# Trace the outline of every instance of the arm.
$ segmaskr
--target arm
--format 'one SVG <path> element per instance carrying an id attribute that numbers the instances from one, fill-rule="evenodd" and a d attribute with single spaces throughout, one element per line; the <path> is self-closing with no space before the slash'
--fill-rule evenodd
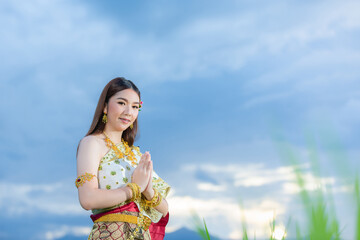
<path id="1" fill-rule="evenodd" d="M 99 189 L 97 178 L 93 178 L 92 180 L 87 182 L 78 188 L 79 198 L 81 206 L 86 210 L 87 210 L 111 207 L 123 202 L 132 198 L 132 192 L 131 188 L 126 186 L 116 189 L 111 190 Z M 99 140 L 93 136 L 86 136 L 80 143 L 77 159 L 77 170 L 78 176 L 85 174 L 86 172 L 97 176 L 100 158 L 102 158 Z M 137 183 L 142 191 L 145 189 L 150 175 L 149 170 L 149 162 L 142 158 L 134 172 L 134 182 Z"/>
<path id="2" fill-rule="evenodd" d="M 163 218 L 164 217 L 167 215 L 168 211 L 168 204 L 165 198 L 163 198 L 161 202 L 158 206 L 155 207 L 156 210 L 163 214 Z M 147 200 L 151 200 L 154 195 L 154 191 L 152 189 L 147 192 L 144 191 L 143 194 Z"/>
<path id="3" fill-rule="evenodd" d="M 110 207 L 116 205 L 129 199 L 133 196 L 130 187 L 124 187 L 112 190 L 98 189 L 98 183 L 97 178 L 93 178 L 91 181 L 87 181 L 81 186 L 79 186 L 78 190 L 79 200 L 82 207 L 86 210 L 96 209 Z M 77 157 L 77 175 L 79 176 L 85 174 L 86 172 L 97 176 L 98 169 L 99 163 L 101 156 L 100 149 L 100 145 L 96 137 L 92 136 L 88 136 L 81 140 Z"/>
<path id="4" fill-rule="evenodd" d="M 151 159 L 150 162 L 150 168 L 151 173 L 148 184 L 146 188 L 142 193 L 147 200 L 151 200 L 153 198 L 154 194 L 153 186 L 152 182 L 152 178 L 153 166 Z M 163 218 L 164 217 L 167 215 L 168 211 L 168 204 L 165 198 L 163 198 L 159 205 L 155 207 L 156 210 L 163 214 Z M 149 153 L 147 157 L 150 159 L 151 157 Z"/>

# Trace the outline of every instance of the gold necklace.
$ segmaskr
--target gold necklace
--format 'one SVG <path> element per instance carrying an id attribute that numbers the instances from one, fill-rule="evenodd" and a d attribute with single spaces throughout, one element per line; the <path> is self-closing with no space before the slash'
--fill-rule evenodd
<path id="1" fill-rule="evenodd" d="M 105 137 L 105 141 L 106 145 L 114 151 L 118 159 L 121 159 L 126 157 L 127 160 L 131 161 L 131 162 L 134 167 L 137 163 L 136 162 L 136 158 L 134 153 L 128 145 L 128 143 L 122 139 L 121 140 L 122 143 L 125 149 L 125 151 L 123 152 L 115 145 L 107 135 L 104 131 L 103 133 Z"/>

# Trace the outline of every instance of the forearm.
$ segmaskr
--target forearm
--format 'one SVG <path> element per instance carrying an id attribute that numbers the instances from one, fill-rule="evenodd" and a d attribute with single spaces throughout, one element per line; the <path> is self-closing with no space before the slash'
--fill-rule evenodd
<path id="1" fill-rule="evenodd" d="M 168 204 L 165 198 L 163 198 L 159 205 L 155 207 L 156 210 L 163 214 L 163 216 L 166 216 L 168 212 Z M 146 199 L 150 201 L 154 196 L 154 192 L 152 191 L 152 192 L 148 193 L 150 192 L 144 192 L 143 194 Z"/>
<path id="2" fill-rule="evenodd" d="M 126 186 L 120 188 L 111 190 L 101 189 L 85 188 L 87 189 L 79 189 L 79 198 L 81 206 L 86 210 L 99 209 L 104 208 L 111 207 L 126 201 L 132 197 L 132 193 L 130 188 Z"/>
<path id="3" fill-rule="evenodd" d="M 160 204 L 156 207 L 155 208 L 155 209 L 163 214 L 163 218 L 164 217 L 167 215 L 168 211 L 168 204 L 166 200 L 166 199 L 163 198 Z"/>

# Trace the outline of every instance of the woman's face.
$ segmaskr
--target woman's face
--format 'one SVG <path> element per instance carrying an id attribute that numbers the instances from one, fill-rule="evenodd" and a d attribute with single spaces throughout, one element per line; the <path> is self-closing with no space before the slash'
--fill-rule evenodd
<path id="1" fill-rule="evenodd" d="M 107 106 L 105 106 L 104 111 L 107 115 L 108 121 L 106 124 L 112 129 L 118 131 L 123 131 L 127 129 L 136 119 L 138 115 L 139 109 L 140 100 L 138 94 L 134 90 L 130 89 L 126 89 L 118 92 L 109 99 Z"/>

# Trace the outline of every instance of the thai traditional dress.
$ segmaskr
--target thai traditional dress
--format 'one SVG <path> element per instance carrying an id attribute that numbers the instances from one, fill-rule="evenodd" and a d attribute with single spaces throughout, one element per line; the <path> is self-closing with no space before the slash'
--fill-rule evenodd
<path id="1" fill-rule="evenodd" d="M 108 239 L 124 240 L 133 239 L 156 240 L 163 240 L 165 233 L 165 226 L 168 224 L 169 214 L 164 217 L 154 208 L 144 206 L 141 201 L 137 201 L 131 202 L 127 201 L 109 208 L 92 210 L 91 218 L 95 223 L 87 240 Z M 139 147 L 132 146 L 131 148 L 126 147 L 126 143 L 120 143 L 115 146 L 122 152 L 125 153 L 123 158 L 119 159 L 114 149 L 110 149 L 100 161 L 98 172 L 99 189 L 106 189 L 110 190 L 122 187 L 131 181 L 131 177 L 137 165 L 140 160 L 141 154 Z M 153 171 L 153 186 L 165 199 L 171 187 Z M 107 216 L 114 216 L 115 213 L 117 218 L 120 214 L 125 219 L 119 222 L 119 218 L 114 221 L 98 221 Z M 127 150 L 134 152 L 131 159 Z M 139 228 L 141 225 L 146 227 Z"/>

